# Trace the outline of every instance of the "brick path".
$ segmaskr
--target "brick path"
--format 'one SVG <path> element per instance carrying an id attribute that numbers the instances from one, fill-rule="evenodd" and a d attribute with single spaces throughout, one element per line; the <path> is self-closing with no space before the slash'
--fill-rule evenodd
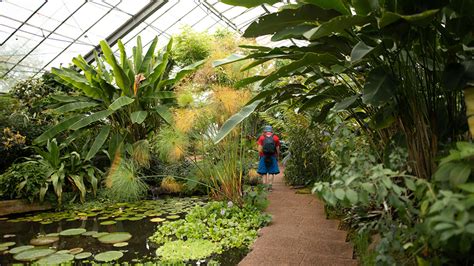
<path id="1" fill-rule="evenodd" d="M 312 195 L 297 194 L 284 184 L 283 175 L 276 176 L 273 186 L 273 191 L 269 195 L 270 204 L 266 211 L 273 216 L 273 221 L 269 226 L 261 229 L 261 235 L 253 245 L 253 250 L 238 264 L 241 266 L 270 265 L 357 265 L 357 261 L 352 258 L 353 251 L 351 243 L 346 242 L 346 232 L 338 230 L 339 221 L 335 220 L 327 220 L 322 202 Z"/>

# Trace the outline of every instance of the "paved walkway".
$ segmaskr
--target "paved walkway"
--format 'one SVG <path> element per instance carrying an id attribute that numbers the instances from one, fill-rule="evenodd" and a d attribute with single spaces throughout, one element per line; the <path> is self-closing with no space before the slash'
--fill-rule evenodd
<path id="1" fill-rule="evenodd" d="M 255 265 L 344 265 L 357 265 L 357 261 L 352 259 L 353 251 L 352 245 L 346 241 L 346 232 L 338 230 L 339 222 L 335 220 L 327 220 L 322 202 L 312 195 L 297 194 L 285 184 L 281 173 L 274 179 L 273 190 L 269 195 L 270 204 L 266 211 L 273 216 L 273 221 L 269 226 L 261 229 L 261 235 L 254 244 L 253 249 L 239 264 L 240 266 Z"/>

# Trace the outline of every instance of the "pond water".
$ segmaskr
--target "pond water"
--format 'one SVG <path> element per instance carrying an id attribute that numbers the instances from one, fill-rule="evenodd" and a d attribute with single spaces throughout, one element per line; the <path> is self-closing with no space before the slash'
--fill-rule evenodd
<path id="1" fill-rule="evenodd" d="M 83 260 L 75 260 L 74 264 L 82 264 L 82 262 L 93 261 L 95 255 L 108 251 L 119 251 L 124 254 L 117 262 L 157 261 L 155 253 L 157 246 L 148 239 L 163 221 L 182 219 L 189 210 L 195 206 L 204 205 L 206 200 L 202 198 L 171 198 L 162 200 L 148 201 L 142 201 L 135 203 L 126 203 L 112 204 L 101 208 L 93 207 L 61 212 L 46 212 L 29 214 L 21 216 L 7 217 L 0 218 L 0 265 L 8 265 L 19 261 L 13 257 L 23 253 L 10 254 L 9 250 L 21 246 L 31 245 L 32 239 L 51 240 L 52 244 L 41 246 L 41 248 L 51 248 L 61 253 L 67 250 L 78 248 L 75 252 L 91 252 L 92 256 Z M 213 260 L 218 262 L 222 265 L 236 265 L 245 255 L 247 251 L 234 249 L 212 257 Z M 131 238 L 126 235 L 123 240 L 107 239 L 99 236 L 115 232 L 125 232 L 131 234 Z M 102 243 L 106 242 L 121 242 L 125 240 L 128 245 L 121 247 L 114 247 L 113 243 Z M 10 245 L 6 242 L 14 242 L 6 249 L 2 245 Z M 80 230 L 65 230 L 76 228 Z"/>

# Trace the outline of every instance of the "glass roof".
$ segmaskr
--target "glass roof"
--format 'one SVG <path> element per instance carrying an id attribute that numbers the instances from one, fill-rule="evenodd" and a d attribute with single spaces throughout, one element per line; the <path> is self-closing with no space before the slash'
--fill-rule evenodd
<path id="1" fill-rule="evenodd" d="M 72 58 L 80 54 L 85 55 L 92 51 L 98 44 L 100 40 L 121 38 L 127 49 L 131 49 L 135 42 L 136 36 L 140 35 L 144 46 L 149 44 L 156 35 L 159 39 L 159 47 L 164 46 L 172 35 L 179 33 L 183 26 L 188 25 L 197 31 L 207 31 L 212 32 L 219 28 L 226 28 L 241 33 L 257 18 L 268 11 L 273 11 L 278 7 L 272 6 L 261 6 L 250 9 L 226 5 L 216 0 L 83 0 L 70 1 L 64 0 L 24 0 L 20 1 L 10 0 L 0 1 L 0 91 L 6 91 L 11 85 L 24 78 L 37 76 L 53 67 L 57 67 L 71 62 Z"/>

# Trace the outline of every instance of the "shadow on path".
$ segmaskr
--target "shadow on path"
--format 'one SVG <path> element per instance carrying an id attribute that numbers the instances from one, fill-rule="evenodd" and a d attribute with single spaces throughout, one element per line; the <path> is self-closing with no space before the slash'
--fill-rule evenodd
<path id="1" fill-rule="evenodd" d="M 346 232 L 338 230 L 339 221 L 326 219 L 323 203 L 312 195 L 295 194 L 284 182 L 283 175 L 279 174 L 274 178 L 273 191 L 269 195 L 270 204 L 266 211 L 273 216 L 273 221 L 269 226 L 261 229 L 261 235 L 253 245 L 253 249 L 239 264 L 240 266 L 255 265 L 352 265 L 357 265 L 357 261 L 352 259 L 353 251 L 352 245 L 346 241 Z"/>

